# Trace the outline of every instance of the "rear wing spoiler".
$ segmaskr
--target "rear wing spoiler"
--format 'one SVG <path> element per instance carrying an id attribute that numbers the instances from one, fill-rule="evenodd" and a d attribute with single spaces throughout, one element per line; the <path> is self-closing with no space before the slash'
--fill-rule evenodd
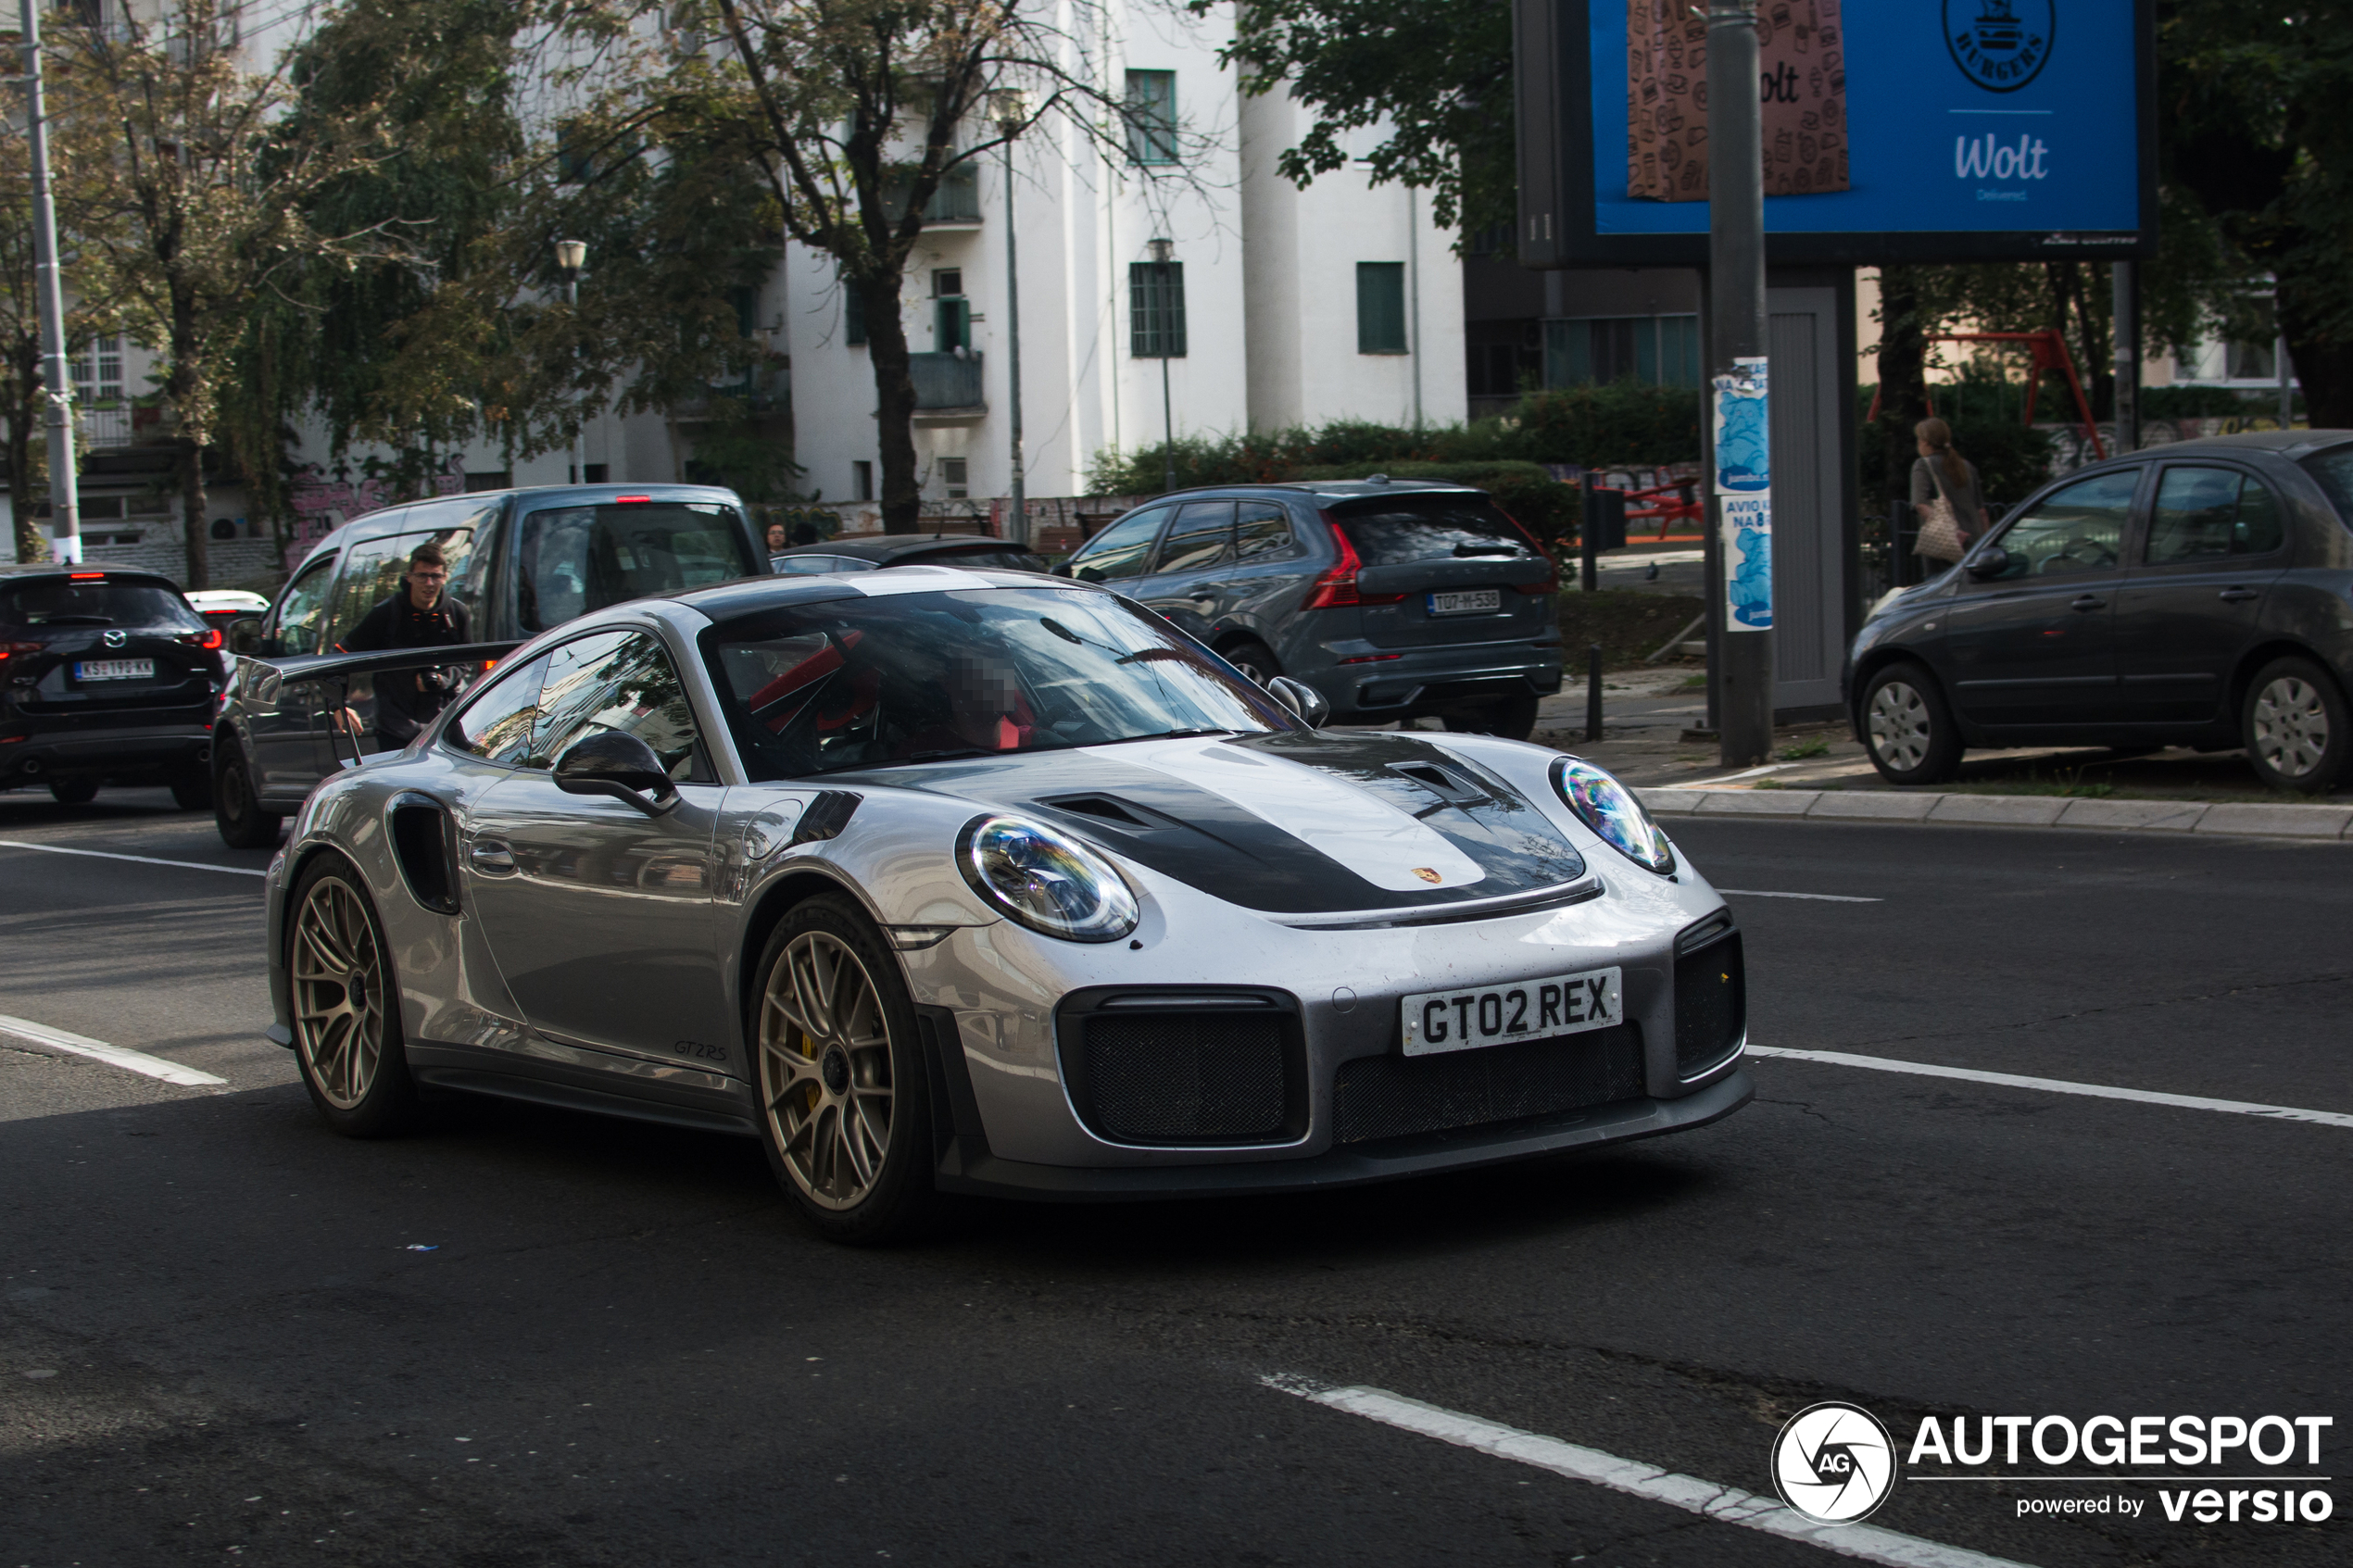
<path id="1" fill-rule="evenodd" d="M 394 671 L 436 668 L 472 663 L 485 664 L 505 657 L 522 645 L 521 640 L 369 651 L 357 653 L 343 652 L 255 660 L 278 675 L 283 685 Z M 241 661 L 253 657 L 240 655 Z"/>

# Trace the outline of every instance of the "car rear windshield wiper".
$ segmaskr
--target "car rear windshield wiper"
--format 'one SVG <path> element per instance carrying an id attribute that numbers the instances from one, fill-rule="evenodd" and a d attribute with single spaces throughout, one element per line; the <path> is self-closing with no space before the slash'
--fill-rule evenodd
<path id="1" fill-rule="evenodd" d="M 1459 543 L 1453 547 L 1453 553 L 1456 558 L 1488 556 L 1519 556 L 1524 552 L 1519 546 L 1500 543 L 1488 545 Z"/>
<path id="2" fill-rule="evenodd" d="M 113 618 L 102 615 L 83 614 L 58 614 L 49 616 L 35 624 L 41 626 L 86 625 L 107 626 L 115 624 Z"/>

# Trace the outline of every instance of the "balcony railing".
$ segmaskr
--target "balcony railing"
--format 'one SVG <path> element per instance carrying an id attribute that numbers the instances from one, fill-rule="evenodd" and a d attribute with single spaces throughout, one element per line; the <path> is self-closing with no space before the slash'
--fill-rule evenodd
<path id="1" fill-rule="evenodd" d="M 125 402 L 110 406 L 76 405 L 77 439 L 85 451 L 127 446 L 132 443 L 132 408 Z"/>
<path id="2" fill-rule="evenodd" d="M 977 185 L 977 164 L 968 161 L 950 167 L 943 174 L 931 199 L 925 206 L 925 218 L 927 223 L 969 223 L 981 221 L 982 214 Z M 907 188 L 901 186 L 896 190 L 886 190 L 884 200 L 887 211 L 894 220 L 904 212 Z"/>
<path id="3" fill-rule="evenodd" d="M 910 354 L 910 373 L 915 391 L 915 405 L 918 410 L 964 409 L 976 408 L 986 404 L 982 380 L 983 356 L 975 351 L 963 354 L 936 353 Z"/>

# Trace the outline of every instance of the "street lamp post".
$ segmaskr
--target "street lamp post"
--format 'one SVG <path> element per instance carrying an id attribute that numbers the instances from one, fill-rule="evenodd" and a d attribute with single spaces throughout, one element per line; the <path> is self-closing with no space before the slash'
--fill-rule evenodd
<path id="1" fill-rule="evenodd" d="M 1711 428 L 1708 433 L 1715 520 L 1710 615 L 1719 633 L 1712 641 L 1709 673 L 1722 763 L 1740 767 L 1766 759 L 1773 741 L 1774 695 L 1770 467 L 1761 127 L 1756 0 L 1711 0 L 1707 10 L 1710 184 L 1709 304 Z"/>
<path id="2" fill-rule="evenodd" d="M 554 248 L 559 268 L 565 279 L 568 304 L 577 319 L 579 277 L 584 267 L 587 248 L 585 243 L 574 240 L 559 240 Z M 576 421 L 571 449 L 571 470 L 568 483 L 585 483 L 585 434 Z"/>
<path id="3" fill-rule="evenodd" d="M 1173 441 L 1173 405 L 1170 393 L 1169 362 L 1173 343 L 1170 280 L 1174 248 L 1172 241 L 1164 237 L 1148 240 L 1148 254 L 1156 270 L 1157 307 L 1154 317 L 1156 324 L 1154 336 L 1162 362 L 1164 393 L 1164 490 L 1173 492 L 1176 487 Z"/>
<path id="4" fill-rule="evenodd" d="M 1012 520 L 1008 538 L 1026 546 L 1029 537 L 1026 495 L 1016 239 L 1014 215 L 1013 142 L 1029 122 L 1028 94 L 1016 89 L 994 94 L 993 113 L 1003 138 L 1002 145 L 1005 189 L 1005 227 L 1009 392 Z"/>
<path id="5" fill-rule="evenodd" d="M 62 295 L 53 198 L 51 190 L 39 28 L 41 6 L 32 0 L 22 0 L 21 42 L 27 94 L 27 130 L 33 203 L 36 292 L 44 382 L 55 554 L 60 562 L 72 565 L 82 561 L 78 513 L 77 471 L 71 416 L 72 386 L 63 326 Z M 200 549 L 204 519 L 188 519 L 191 558 Z"/>

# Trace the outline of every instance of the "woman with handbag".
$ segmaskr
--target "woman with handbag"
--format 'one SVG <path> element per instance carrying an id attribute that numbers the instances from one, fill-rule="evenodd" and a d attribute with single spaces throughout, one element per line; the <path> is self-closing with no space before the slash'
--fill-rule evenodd
<path id="1" fill-rule="evenodd" d="M 1990 524 L 1982 498 L 1978 470 L 1954 449 L 1951 427 L 1941 418 L 1930 417 L 1914 427 L 1919 453 L 1911 475 L 1911 500 L 1919 520 L 1915 553 L 1928 558 L 1957 563 Z"/>

